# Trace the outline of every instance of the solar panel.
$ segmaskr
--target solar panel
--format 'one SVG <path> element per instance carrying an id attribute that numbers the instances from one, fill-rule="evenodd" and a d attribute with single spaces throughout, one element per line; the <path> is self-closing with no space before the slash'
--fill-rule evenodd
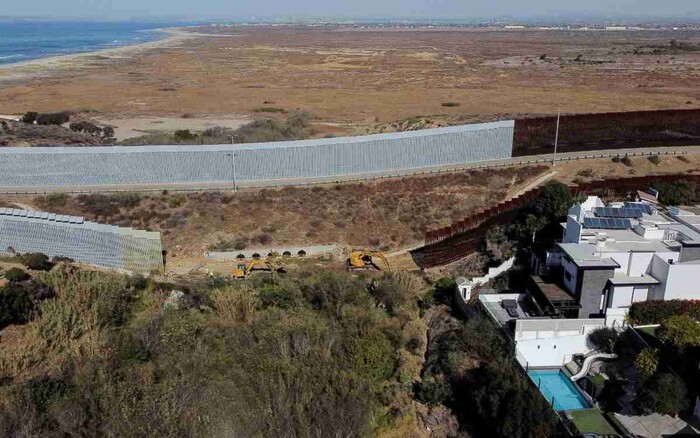
<path id="1" fill-rule="evenodd" d="M 597 229 L 627 229 L 632 227 L 632 223 L 630 219 L 624 218 L 602 218 L 588 217 L 584 219 L 584 227 L 588 228 Z"/>
<path id="2" fill-rule="evenodd" d="M 642 217 L 643 213 L 641 209 L 637 208 L 618 208 L 602 207 L 598 207 L 594 209 L 594 213 L 599 217 L 606 218 L 638 218 Z"/>
<path id="3" fill-rule="evenodd" d="M 624 205 L 629 208 L 639 209 L 643 211 L 644 213 L 649 214 L 654 214 L 654 208 L 650 205 L 645 203 L 637 202 L 625 202 Z"/>

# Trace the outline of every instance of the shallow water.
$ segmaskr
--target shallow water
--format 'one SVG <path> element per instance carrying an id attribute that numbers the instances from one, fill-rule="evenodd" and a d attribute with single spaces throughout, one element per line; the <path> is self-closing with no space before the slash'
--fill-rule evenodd
<path id="1" fill-rule="evenodd" d="M 129 23 L 69 22 L 13 21 L 15 22 L 0 22 L 0 64 L 6 64 L 62 55 L 87 52 L 142 43 L 164 39 L 168 35 L 155 29 L 179 26 L 185 23 L 150 22 L 146 23 L 128 22 Z"/>

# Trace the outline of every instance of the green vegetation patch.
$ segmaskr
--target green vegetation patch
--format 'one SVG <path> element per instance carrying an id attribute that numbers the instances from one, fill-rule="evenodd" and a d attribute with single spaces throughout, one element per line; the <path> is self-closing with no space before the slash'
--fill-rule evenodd
<path id="1" fill-rule="evenodd" d="M 596 433 L 600 435 L 615 435 L 618 433 L 605 417 L 599 409 L 592 409 L 576 410 L 571 412 L 572 421 L 580 433 Z"/>
<path id="2" fill-rule="evenodd" d="M 604 386 L 605 382 L 605 378 L 600 374 L 595 374 L 589 377 L 591 381 L 594 385 L 599 387 Z"/>

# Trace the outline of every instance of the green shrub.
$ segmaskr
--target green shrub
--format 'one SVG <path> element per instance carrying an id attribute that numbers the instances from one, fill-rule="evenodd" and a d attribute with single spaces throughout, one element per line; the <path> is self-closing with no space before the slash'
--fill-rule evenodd
<path id="1" fill-rule="evenodd" d="M 588 336 L 588 340 L 596 347 L 601 350 L 607 353 L 612 353 L 619 336 L 618 332 L 612 328 L 606 327 L 602 327 L 592 331 Z"/>
<path id="2" fill-rule="evenodd" d="M 639 325 L 660 324 L 675 315 L 687 315 L 700 322 L 700 300 L 677 300 L 672 300 L 660 301 L 656 300 L 633 303 L 630 309 L 629 316 L 630 322 L 634 325 Z"/>
<path id="3" fill-rule="evenodd" d="M 648 162 L 649 160 L 652 164 L 657 165 L 661 164 L 661 158 L 657 155 L 653 155 L 648 157 Z"/>
<path id="4" fill-rule="evenodd" d="M 376 332 L 367 336 L 356 337 L 350 348 L 350 352 L 352 359 L 353 369 L 360 375 L 375 381 L 380 381 L 386 379 L 393 373 L 395 366 L 395 355 L 391 343 L 383 333 Z"/>
<path id="5" fill-rule="evenodd" d="M 53 113 L 39 114 L 36 118 L 36 123 L 40 125 L 62 125 L 69 122 L 70 118 L 70 113 L 66 112 L 59 112 L 57 113 Z"/>
<path id="6" fill-rule="evenodd" d="M 684 383 L 679 378 L 672 374 L 665 373 L 663 374 L 658 374 L 644 384 L 638 393 L 636 399 L 638 406 L 644 414 L 658 413 L 675 416 L 687 406 L 687 392 Z"/>
<path id="7" fill-rule="evenodd" d="M 10 282 L 21 282 L 29 279 L 30 275 L 22 269 L 14 267 L 8 270 L 4 273 L 4 277 Z"/>
<path id="8" fill-rule="evenodd" d="M 69 199 L 68 195 L 64 193 L 54 193 L 47 195 L 44 199 L 44 207 L 51 209 L 55 208 L 64 207 L 67 203 Z"/>
<path id="9" fill-rule="evenodd" d="M 182 130 L 178 130 L 174 132 L 174 137 L 178 142 L 184 142 L 195 139 L 197 137 L 190 130 L 186 129 Z"/>
<path id="10" fill-rule="evenodd" d="M 32 270 L 42 271 L 46 271 L 50 270 L 53 266 L 50 262 L 49 258 L 47 255 L 40 253 L 27 253 L 20 256 L 20 260 L 23 265 Z"/>
<path id="11" fill-rule="evenodd" d="M 287 113 L 288 111 L 282 108 L 274 107 L 258 107 L 260 108 L 256 108 L 252 111 L 256 112 L 273 113 Z"/>
<path id="12" fill-rule="evenodd" d="M 632 167 L 633 165 L 632 161 L 629 156 L 626 155 L 619 161 L 623 164 L 629 167 Z"/>
<path id="13" fill-rule="evenodd" d="M 658 349 L 646 348 L 639 354 L 635 360 L 635 366 L 640 373 L 646 380 L 655 374 L 659 365 L 660 353 Z"/>
<path id="14" fill-rule="evenodd" d="M 29 124 L 33 124 L 36 120 L 39 114 L 36 112 L 30 112 L 32 111 L 25 113 L 21 120 L 23 122 Z"/>
<path id="15" fill-rule="evenodd" d="M 416 386 L 415 390 L 416 398 L 421 402 L 430 406 L 436 406 L 444 403 L 449 400 L 451 393 L 450 385 L 443 381 L 431 378 L 420 381 Z"/>
<path id="16" fill-rule="evenodd" d="M 168 206 L 171 208 L 175 208 L 179 207 L 185 203 L 187 199 L 185 195 L 183 194 L 179 194 L 170 198 L 168 201 Z"/>
<path id="17" fill-rule="evenodd" d="M 28 322 L 33 308 L 32 302 L 26 289 L 20 283 L 10 283 L 0 288 L 0 329 L 12 324 L 22 324 Z"/>
<path id="18" fill-rule="evenodd" d="M 692 204 L 700 201 L 700 198 L 696 183 L 688 181 L 679 181 L 672 183 L 658 183 L 653 186 L 659 193 L 659 201 L 665 205 L 677 205 Z"/>
<path id="19" fill-rule="evenodd" d="M 688 315 L 674 315 L 663 322 L 657 336 L 666 343 L 681 349 L 700 346 L 700 325 L 697 320 Z"/>

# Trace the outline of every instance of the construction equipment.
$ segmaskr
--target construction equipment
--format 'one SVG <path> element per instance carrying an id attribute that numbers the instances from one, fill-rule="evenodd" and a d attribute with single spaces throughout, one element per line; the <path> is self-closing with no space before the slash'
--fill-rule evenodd
<path id="1" fill-rule="evenodd" d="M 346 268 L 348 271 L 361 270 L 369 270 L 374 269 L 381 270 L 381 268 L 374 263 L 373 258 L 376 257 L 382 260 L 382 261 L 385 266 L 384 270 L 389 271 L 390 267 L 389 263 L 384 253 L 379 251 L 363 250 L 353 250 L 350 254 L 346 261 Z"/>
<path id="2" fill-rule="evenodd" d="M 239 263 L 236 268 L 233 269 L 232 274 L 235 279 L 243 279 L 245 278 L 255 271 L 260 271 L 284 273 L 285 271 L 283 267 L 279 265 L 274 261 L 266 258 L 267 259 L 252 259 L 247 265 L 244 263 Z"/>

